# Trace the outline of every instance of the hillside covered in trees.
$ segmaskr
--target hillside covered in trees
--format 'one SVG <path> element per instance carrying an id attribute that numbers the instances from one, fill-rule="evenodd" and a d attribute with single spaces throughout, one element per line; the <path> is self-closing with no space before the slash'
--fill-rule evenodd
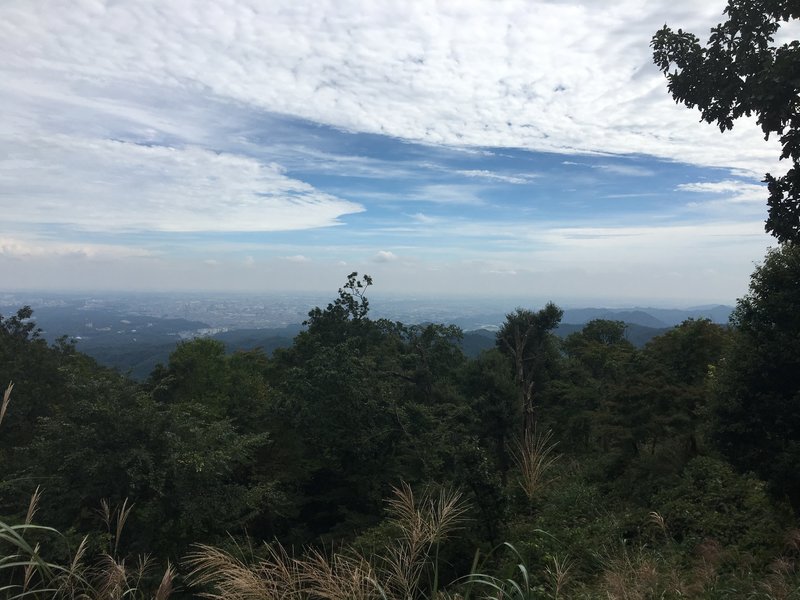
<path id="1" fill-rule="evenodd" d="M 65 340 L 50 346 L 40 338 L 26 307 L 0 321 L 0 378 L 13 384 L 5 394 L 0 440 L 3 474 L 0 490 L 4 556 L 0 572 L 11 589 L 106 585 L 124 560 L 129 579 L 113 585 L 156 589 L 167 566 L 176 595 L 221 590 L 223 597 L 238 597 L 225 586 L 252 585 L 266 575 L 254 567 L 250 583 L 226 580 L 226 569 L 261 560 L 302 570 L 311 557 L 330 568 L 331 582 L 348 569 L 372 569 L 364 596 L 325 596 L 306 589 L 306 597 L 433 597 L 436 590 L 481 597 L 502 590 L 510 597 L 740 597 L 790 597 L 779 590 L 796 590 L 800 499 L 798 413 L 800 252 L 790 244 L 769 253 L 727 327 L 690 319 L 638 349 L 626 339 L 623 323 L 597 319 L 562 341 L 553 333 L 562 313 L 553 303 L 537 311 L 520 308 L 510 313 L 492 348 L 471 360 L 459 348 L 460 329 L 441 325 L 413 326 L 370 318 L 367 290 L 373 280 L 353 273 L 328 307 L 314 309 L 292 345 L 269 357 L 257 350 L 226 354 L 223 343 L 205 338 L 184 343 L 141 384 L 100 366 Z M 136 585 L 132 580 L 136 557 L 148 554 L 152 570 Z M 16 563 L 40 557 L 51 567 L 26 571 Z M 311 585 L 305 574 L 295 584 Z"/>

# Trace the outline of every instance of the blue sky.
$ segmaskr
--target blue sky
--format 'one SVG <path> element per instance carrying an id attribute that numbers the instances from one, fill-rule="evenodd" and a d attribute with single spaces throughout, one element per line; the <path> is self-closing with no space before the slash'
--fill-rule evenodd
<path id="1" fill-rule="evenodd" d="M 763 231 L 766 192 L 760 180 L 765 172 L 782 173 L 776 141 L 766 142 L 753 122 L 743 121 L 724 135 L 669 98 L 663 76 L 650 64 L 649 38 L 664 22 L 703 34 L 721 19 L 725 2 L 684 0 L 437 2 L 299 2 L 236 0 L 209 2 L 80 0 L 12 1 L 0 5 L 0 101 L 5 108 L 0 130 L 0 273 L 6 289 L 285 291 L 334 291 L 351 270 L 372 273 L 382 293 L 550 298 L 565 305 L 593 302 L 621 305 L 645 302 L 666 305 L 732 301 L 746 291 L 749 275 L 772 241 Z"/>

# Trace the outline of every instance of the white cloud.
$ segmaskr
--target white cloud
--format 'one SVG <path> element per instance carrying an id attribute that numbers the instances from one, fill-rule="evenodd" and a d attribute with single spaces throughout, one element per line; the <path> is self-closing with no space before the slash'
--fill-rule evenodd
<path id="1" fill-rule="evenodd" d="M 0 164 L 0 177 L 6 197 L 15 200 L 3 208 L 6 222 L 63 224 L 91 231 L 124 230 L 147 230 L 180 232 L 203 231 L 284 231 L 335 225 L 343 214 L 363 211 L 360 205 L 320 192 L 308 184 L 286 176 L 278 165 L 262 163 L 249 157 L 215 152 L 192 146 L 182 148 L 144 145 L 108 140 L 96 140 L 64 135 L 19 140 L 19 145 L 4 144 L 9 157 Z"/>
<path id="2" fill-rule="evenodd" d="M 694 0 L 595 2 L 525 2 L 521 1 L 394 4 L 353 0 L 322 0 L 313 4 L 230 0 L 186 4 L 146 0 L 128 2 L 55 0 L 47 3 L 5 3 L 0 10 L 0 48 L 3 58 L 3 88 L 30 89 L 51 109 L 88 101 L 108 107 L 125 91 L 136 89 L 145 96 L 167 98 L 176 91 L 187 90 L 347 129 L 442 144 L 514 147 L 561 152 L 641 153 L 698 164 L 737 168 L 752 173 L 775 168 L 777 141 L 765 143 L 755 125 L 742 124 L 724 136 L 713 126 L 698 125 L 699 114 L 672 103 L 663 78 L 651 62 L 649 39 L 664 22 L 707 36 L 708 28 L 723 19 L 724 1 L 698 3 Z M 170 129 L 157 115 L 144 116 L 157 132 Z M 128 116 L 137 104 L 129 100 L 118 108 Z"/>
<path id="3" fill-rule="evenodd" d="M 0 257 L 16 259 L 35 259 L 55 257 L 60 258 L 73 258 L 93 260 L 112 260 L 130 258 L 144 258 L 154 256 L 152 252 L 145 249 L 120 245 L 89 243 L 78 243 L 60 242 L 38 239 L 29 239 L 0 234 Z"/>
<path id="4" fill-rule="evenodd" d="M 280 155 L 280 163 L 288 167 L 306 171 L 312 169 L 318 173 L 326 173 L 342 176 L 376 179 L 395 178 L 413 178 L 420 168 L 435 168 L 437 165 L 414 163 L 404 164 L 372 157 L 332 153 L 302 145 L 282 145 L 266 146 L 265 150 L 272 154 Z"/>
<path id="5" fill-rule="evenodd" d="M 414 221 L 421 224 L 431 224 L 436 223 L 439 219 L 430 216 L 420 212 L 408 216 Z"/>
<path id="6" fill-rule="evenodd" d="M 434 204 L 479 206 L 485 204 L 484 200 L 479 195 L 481 188 L 477 186 L 452 184 L 429 184 L 420 187 L 410 198 L 414 200 L 434 203 Z"/>
<path id="7" fill-rule="evenodd" d="M 653 170 L 637 166 L 627 165 L 602 164 L 600 165 L 593 165 L 594 168 L 618 175 L 629 177 L 649 177 L 656 174 Z"/>
<path id="8" fill-rule="evenodd" d="M 309 258 L 303 255 L 299 255 L 285 256 L 284 260 L 294 263 L 307 263 L 312 261 Z"/>
<path id="9" fill-rule="evenodd" d="M 762 206 L 765 203 L 768 196 L 768 191 L 766 185 L 761 185 L 733 180 L 726 180 L 714 182 L 697 182 L 682 184 L 676 187 L 680 191 L 725 196 L 725 200 L 732 203 L 757 203 Z"/>
<path id="10" fill-rule="evenodd" d="M 398 257 L 393 253 L 393 252 L 389 251 L 379 250 L 374 257 L 375 262 L 391 262 L 396 261 Z"/>
<path id="11" fill-rule="evenodd" d="M 525 184 L 530 182 L 531 176 L 525 176 L 517 175 L 513 176 L 501 174 L 486 170 L 459 170 L 455 173 L 469 177 L 486 179 L 505 183 L 518 184 Z"/>
<path id="12" fill-rule="evenodd" d="M 527 303 L 541 303 L 546 301 L 587 303 L 632 302 L 646 301 L 658 305 L 670 304 L 687 305 L 707 302 L 731 302 L 745 292 L 755 257 L 762 257 L 771 239 L 763 232 L 763 223 L 756 219 L 749 222 L 670 223 L 660 226 L 642 224 L 627 226 L 567 226 L 558 224 L 499 222 L 444 224 L 437 228 L 438 236 L 452 241 L 440 254 L 430 253 L 411 271 L 402 270 L 398 262 L 389 264 L 379 283 L 380 290 L 397 291 L 422 288 L 433 294 L 493 294 L 498 298 L 512 296 L 523 299 Z M 457 253 L 452 251 L 457 239 L 462 239 Z"/>

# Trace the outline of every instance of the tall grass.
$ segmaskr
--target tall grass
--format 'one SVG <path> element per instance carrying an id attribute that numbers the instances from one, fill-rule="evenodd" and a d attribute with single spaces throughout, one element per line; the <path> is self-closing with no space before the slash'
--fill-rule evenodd
<path id="1" fill-rule="evenodd" d="M 400 534 L 386 549 L 367 556 L 354 548 L 344 548 L 327 552 L 310 548 L 303 556 L 293 556 L 279 544 L 268 546 L 266 557 L 251 565 L 230 553 L 208 546 L 198 546 L 185 562 L 191 571 L 187 579 L 195 585 L 205 587 L 205 597 L 231 600 L 313 599 L 336 600 L 414 600 L 424 598 L 446 598 L 439 589 L 438 560 L 438 546 L 458 527 L 464 517 L 465 507 L 458 492 L 442 491 L 437 494 L 425 493 L 417 497 L 408 485 L 404 484 L 394 490 L 393 496 L 387 503 L 389 518 Z"/>
<path id="2" fill-rule="evenodd" d="M 0 597 L 9 600 L 23 599 L 120 600 L 124 599 L 139 600 L 167 600 L 172 591 L 175 570 L 169 563 L 155 590 L 150 592 L 145 583 L 152 569 L 151 561 L 146 557 L 141 557 L 129 568 L 125 559 L 106 552 L 90 563 L 86 559 L 89 537 L 84 537 L 65 565 L 46 561 L 42 556 L 42 545 L 51 542 L 64 542 L 63 538 L 56 529 L 35 525 L 29 521 L 36 512 L 35 505 L 38 500 L 39 492 L 38 488 L 29 505 L 27 521 L 14 526 L 0 521 Z"/>
<path id="3" fill-rule="evenodd" d="M 547 482 L 547 474 L 559 457 L 555 453 L 556 444 L 552 440 L 552 432 L 548 430 L 545 434 L 535 430 L 526 433 L 522 440 L 518 441 L 511 454 L 513 460 L 519 471 L 519 484 L 529 501 L 533 501 L 542 488 Z"/>
<path id="4" fill-rule="evenodd" d="M 0 404 L 0 423 L 1 425 L 4 418 L 8 408 L 10 401 L 11 393 L 14 386 L 13 382 L 9 382 L 8 386 L 4 392 L 3 397 L 2 404 Z"/>
<path id="5" fill-rule="evenodd" d="M 37 595 L 40 591 L 44 593 L 51 593 L 56 590 L 49 586 L 58 567 L 43 560 L 40 554 L 40 546 L 37 542 L 32 545 L 26 538 L 30 535 L 45 532 L 53 534 L 54 530 L 32 524 L 40 496 L 40 490 L 38 486 L 30 499 L 25 520 L 22 524 L 13 525 L 0 520 L 0 593 L 10 600 Z M 0 405 L 0 425 L 6 415 L 14 386 L 13 382 L 9 382 Z"/>

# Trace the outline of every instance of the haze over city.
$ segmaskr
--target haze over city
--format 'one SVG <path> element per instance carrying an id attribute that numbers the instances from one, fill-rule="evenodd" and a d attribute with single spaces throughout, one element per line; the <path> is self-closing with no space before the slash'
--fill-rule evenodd
<path id="1" fill-rule="evenodd" d="M 699 112 L 673 103 L 647 42 L 664 23 L 703 34 L 721 20 L 725 1 L 369 3 L 353 2 L 126 2 L 72 1 L 8 2 L 0 6 L 0 100 L 5 108 L 0 134 L 3 221 L 0 225 L 0 272 L 5 290 L 69 290 L 283 292 L 335 291 L 351 270 L 372 274 L 381 293 L 549 298 L 561 303 L 604 302 L 608 305 L 731 303 L 746 291 L 749 275 L 772 241 L 763 231 L 766 194 L 764 172 L 783 173 L 777 141 L 766 141 L 754 122 L 743 120 L 729 133 L 699 121 Z"/>

